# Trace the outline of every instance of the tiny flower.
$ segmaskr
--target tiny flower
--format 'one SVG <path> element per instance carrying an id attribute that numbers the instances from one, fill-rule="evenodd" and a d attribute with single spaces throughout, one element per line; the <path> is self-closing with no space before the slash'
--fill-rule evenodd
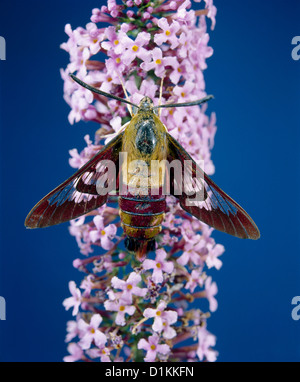
<path id="1" fill-rule="evenodd" d="M 178 102 L 186 102 L 188 98 L 190 100 L 196 99 L 194 98 L 196 97 L 192 95 L 195 85 L 194 83 L 190 81 L 186 81 L 184 85 L 182 86 L 176 85 L 173 90 L 173 92 L 177 97 L 178 95 Z"/>
<path id="2" fill-rule="evenodd" d="M 170 348 L 168 345 L 164 344 L 159 344 L 159 337 L 156 333 L 148 338 L 148 341 L 144 339 L 140 339 L 138 343 L 138 349 L 142 349 L 146 351 L 146 355 L 144 359 L 147 362 L 154 362 L 156 358 L 157 354 L 161 354 L 165 355 L 169 353 L 170 352 Z"/>
<path id="3" fill-rule="evenodd" d="M 81 303 L 81 293 L 79 289 L 75 287 L 77 286 L 76 285 L 74 281 L 70 281 L 69 284 L 69 289 L 72 295 L 73 296 L 66 299 L 63 301 L 63 305 L 65 308 L 67 310 L 72 307 L 73 307 L 73 311 L 72 314 L 73 316 L 77 314 Z"/>
<path id="4" fill-rule="evenodd" d="M 112 301 L 108 300 L 104 302 L 104 306 L 106 310 L 111 311 L 116 311 L 117 313 L 115 318 L 115 322 L 117 325 L 124 326 L 126 323 L 125 318 L 125 314 L 127 314 L 131 316 L 133 315 L 136 309 L 135 306 L 131 305 L 132 306 L 126 305 L 125 301 L 119 300 Z"/>
<path id="5" fill-rule="evenodd" d="M 68 342 L 69 342 L 79 334 L 78 325 L 79 324 L 75 321 L 68 321 L 67 324 L 67 333 L 65 341 Z"/>
<path id="6" fill-rule="evenodd" d="M 149 43 L 150 39 L 150 34 L 145 32 L 140 32 L 134 41 L 125 33 L 121 31 L 119 34 L 119 38 L 120 44 L 115 49 L 115 53 L 121 55 L 122 62 L 126 65 L 130 65 L 135 58 L 137 57 L 144 61 L 148 61 L 150 53 L 143 46 Z"/>
<path id="7" fill-rule="evenodd" d="M 106 50 L 109 55 L 111 54 L 111 51 L 115 51 L 114 50 L 117 46 L 119 44 L 119 40 L 118 35 L 114 26 L 110 26 L 106 28 L 105 33 L 105 37 L 106 37 L 108 41 L 104 41 L 101 43 L 101 47 Z"/>
<path id="8" fill-rule="evenodd" d="M 80 288 L 84 290 L 84 292 L 82 293 L 84 297 L 88 297 L 90 295 L 92 288 L 93 290 L 95 280 L 94 275 L 89 274 L 84 280 L 83 280 L 80 286 Z"/>
<path id="9" fill-rule="evenodd" d="M 70 355 L 64 357 L 63 360 L 65 362 L 75 362 L 82 359 L 84 353 L 83 352 L 83 351 L 79 345 L 75 343 L 70 343 L 67 348 L 67 349 L 70 354 Z"/>
<path id="10" fill-rule="evenodd" d="M 222 262 L 218 257 L 223 254 L 225 250 L 224 246 L 219 244 L 215 245 L 211 245 L 210 243 L 207 244 L 208 250 L 208 254 L 206 258 L 206 263 L 209 269 L 210 268 L 215 267 L 216 269 L 220 269 L 222 265 Z"/>
<path id="11" fill-rule="evenodd" d="M 202 273 L 202 269 L 194 269 L 189 277 L 189 279 L 185 286 L 186 289 L 189 289 L 192 294 L 197 286 L 198 286 L 202 287 L 204 282 L 203 277 L 201 277 Z"/>
<path id="12" fill-rule="evenodd" d="M 143 268 L 146 270 L 153 269 L 152 278 L 153 282 L 157 284 L 158 283 L 162 283 L 163 281 L 163 272 L 165 272 L 169 274 L 171 274 L 174 268 L 174 264 L 170 261 L 165 261 L 167 254 L 164 249 L 158 249 L 156 252 L 156 256 L 155 260 L 148 259 L 144 260 L 143 264 Z"/>
<path id="13" fill-rule="evenodd" d="M 146 62 L 141 63 L 141 68 L 146 71 L 148 71 L 154 69 L 154 72 L 157 77 L 162 77 L 166 71 L 166 67 L 170 66 L 174 68 L 177 68 L 179 64 L 176 57 L 169 56 L 163 57 L 163 53 L 161 49 L 157 47 L 151 51 L 151 53 L 152 61 Z"/>
<path id="14" fill-rule="evenodd" d="M 204 0 L 204 1 L 206 4 L 205 8 L 209 9 L 208 10 L 208 12 L 207 17 L 211 19 L 212 23 L 211 28 L 213 30 L 215 26 L 216 22 L 215 15 L 216 17 L 217 10 L 216 6 L 213 5 L 213 0 Z"/>
<path id="15" fill-rule="evenodd" d="M 77 36 L 76 41 L 78 45 L 84 46 L 88 47 L 91 53 L 92 54 L 96 54 L 99 52 L 100 48 L 100 43 L 104 37 L 104 35 L 103 30 L 98 29 L 96 25 L 97 24 L 95 24 L 91 22 L 86 25 L 86 29 L 85 31 L 81 31 L 75 30 L 74 32 Z"/>
<path id="16" fill-rule="evenodd" d="M 156 309 L 149 308 L 145 309 L 144 314 L 143 312 L 144 317 L 149 318 L 154 318 L 154 323 L 153 321 L 152 329 L 156 332 L 164 332 L 166 331 L 165 337 L 168 338 L 173 338 L 169 336 L 176 335 L 176 331 L 170 331 L 169 325 L 174 324 L 177 320 L 178 315 L 177 312 L 170 310 L 166 310 L 164 309 L 168 306 L 167 305 L 165 301 L 161 301 Z"/>
<path id="17" fill-rule="evenodd" d="M 91 344 L 94 340 L 96 346 L 104 346 L 107 340 L 106 335 L 99 330 L 99 326 L 102 321 L 102 317 L 98 314 L 94 314 L 91 319 L 89 324 L 87 323 L 82 319 L 81 318 L 78 322 L 78 327 L 81 332 L 82 337 L 79 343 L 82 349 L 89 349 L 91 345 Z"/>
<path id="18" fill-rule="evenodd" d="M 154 38 L 154 42 L 158 45 L 160 45 L 165 42 L 169 42 L 171 45 L 171 49 L 175 49 L 179 44 L 179 40 L 176 34 L 180 29 L 180 25 L 177 21 L 173 21 L 169 26 L 169 24 L 166 18 L 162 17 L 164 18 L 160 18 L 157 24 L 162 30 L 162 33 L 156 34 Z"/>
<path id="19" fill-rule="evenodd" d="M 209 302 L 209 309 L 213 312 L 217 310 L 218 303 L 214 296 L 218 293 L 218 291 L 217 284 L 214 282 L 212 282 L 212 277 L 210 276 L 206 278 L 205 284 L 205 288 L 206 296 Z"/>
<path id="20" fill-rule="evenodd" d="M 178 263 L 183 266 L 187 264 L 190 260 L 194 265 L 201 266 L 202 266 L 203 262 L 201 255 L 207 254 L 207 250 L 205 246 L 205 242 L 201 239 L 200 235 L 197 235 L 197 241 L 195 241 L 195 243 L 191 242 L 187 242 L 184 246 L 184 250 L 182 254 L 177 260 Z"/>
<path id="21" fill-rule="evenodd" d="M 102 345 L 101 345 L 97 348 L 89 349 L 86 351 L 88 355 L 92 358 L 96 358 L 100 357 L 100 361 L 103 362 L 111 362 L 110 356 L 110 352 L 108 348 Z"/>
<path id="22" fill-rule="evenodd" d="M 147 292 L 147 288 L 141 288 L 137 286 L 141 281 L 141 277 L 138 273 L 132 272 L 126 281 L 120 279 L 115 276 L 112 278 L 111 283 L 114 288 L 123 290 L 122 296 L 121 297 L 122 301 L 124 301 L 128 304 L 132 304 L 132 295 L 136 295 L 141 297 L 145 296 Z"/>
<path id="23" fill-rule="evenodd" d="M 163 222 L 163 226 L 168 228 L 170 230 L 176 231 L 179 229 L 174 225 L 182 223 L 182 219 L 180 218 L 176 218 L 174 214 L 170 212 L 168 213 L 166 213 L 165 218 Z"/>
<path id="24" fill-rule="evenodd" d="M 95 224 L 96 230 L 93 230 L 89 233 L 91 241 L 94 243 L 99 240 L 101 245 L 104 249 L 108 250 L 112 248 L 114 244 L 112 240 L 115 236 L 117 232 L 117 227 L 113 224 L 109 224 L 106 228 L 104 225 L 104 218 L 101 216 L 97 215 L 93 220 L 94 224 Z"/>
<path id="25" fill-rule="evenodd" d="M 216 337 L 207 331 L 206 327 L 204 326 L 200 326 L 197 331 L 198 337 L 198 345 L 197 352 L 196 352 L 198 357 L 201 361 L 205 359 L 210 362 L 215 362 L 218 354 L 214 349 L 213 351 L 212 347 L 216 345 Z"/>

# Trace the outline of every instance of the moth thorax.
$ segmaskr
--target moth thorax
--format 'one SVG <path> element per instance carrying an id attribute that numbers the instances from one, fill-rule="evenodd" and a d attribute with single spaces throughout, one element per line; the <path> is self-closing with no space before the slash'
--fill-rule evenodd
<path id="1" fill-rule="evenodd" d="M 153 119 L 149 118 L 148 118 L 138 122 L 136 126 L 137 130 L 135 141 L 136 148 L 143 154 L 152 154 L 154 151 L 157 144 L 157 138 L 155 132 L 155 123 Z"/>

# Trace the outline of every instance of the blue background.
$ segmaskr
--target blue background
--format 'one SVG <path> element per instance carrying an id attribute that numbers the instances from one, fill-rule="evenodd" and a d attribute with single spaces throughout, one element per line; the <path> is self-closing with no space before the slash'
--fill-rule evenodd
<path id="1" fill-rule="evenodd" d="M 213 179 L 249 212 L 261 230 L 261 239 L 255 242 L 239 240 L 218 232 L 213 233 L 217 242 L 224 244 L 226 251 L 221 258 L 223 265 L 220 271 L 210 272 L 217 283 L 219 308 L 208 321 L 208 329 L 217 336 L 216 349 L 220 352 L 218 361 L 300 361 L 300 322 L 291 319 L 292 297 L 300 295 L 299 206 L 299 77 L 300 62 L 292 59 L 292 38 L 300 34 L 299 19 L 300 1 L 259 1 L 215 0 L 218 10 L 216 30 L 210 33 L 214 55 L 209 60 L 205 76 L 208 92 L 214 94 L 215 100 L 210 103 L 208 111 L 216 111 L 218 129 L 213 155 L 216 171 Z M 92 123 L 80 123 L 71 127 L 67 119 L 69 108 L 62 96 L 63 83 L 58 70 L 68 64 L 68 54 L 58 47 L 68 38 L 64 33 L 64 25 L 71 22 L 72 28 L 88 23 L 92 8 L 101 6 L 100 0 L 42 2 L 30 0 L 2 2 L 0 6 L 0 35 L 5 37 L 7 46 L 7 61 L 0 61 L 0 122 L 1 126 L 0 197 L 0 295 L 5 297 L 7 305 L 7 320 L 0 322 L 0 361 L 61 361 L 66 352 L 65 327 L 67 320 L 72 319 L 71 312 L 65 312 L 61 301 L 69 296 L 68 280 L 81 280 L 82 275 L 72 267 L 72 260 L 80 256 L 76 242 L 68 233 L 68 224 L 41 230 L 28 231 L 23 227 L 24 219 L 31 207 L 43 196 L 72 173 L 68 163 L 68 149 L 84 147 L 83 136 L 88 133 L 93 136 L 96 126 Z"/>

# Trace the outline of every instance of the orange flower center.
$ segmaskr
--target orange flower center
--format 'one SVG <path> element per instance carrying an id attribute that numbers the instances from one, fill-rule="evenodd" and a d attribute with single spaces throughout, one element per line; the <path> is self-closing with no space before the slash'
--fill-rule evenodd
<path id="1" fill-rule="evenodd" d="M 139 48 L 138 47 L 137 45 L 134 45 L 132 48 L 133 51 L 136 52 L 137 52 Z"/>

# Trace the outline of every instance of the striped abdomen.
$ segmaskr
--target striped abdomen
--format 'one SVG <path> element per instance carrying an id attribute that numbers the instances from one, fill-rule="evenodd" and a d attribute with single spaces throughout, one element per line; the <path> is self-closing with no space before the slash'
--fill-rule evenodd
<path id="1" fill-rule="evenodd" d="M 133 195 L 129 193 L 127 195 L 120 196 L 119 201 L 120 215 L 123 229 L 128 238 L 126 242 L 126 245 L 129 250 L 136 251 L 142 246 L 148 245 L 146 252 L 155 248 L 154 238 L 161 232 L 161 225 L 164 219 L 166 204 L 165 196 L 160 193 L 157 195 Z"/>

